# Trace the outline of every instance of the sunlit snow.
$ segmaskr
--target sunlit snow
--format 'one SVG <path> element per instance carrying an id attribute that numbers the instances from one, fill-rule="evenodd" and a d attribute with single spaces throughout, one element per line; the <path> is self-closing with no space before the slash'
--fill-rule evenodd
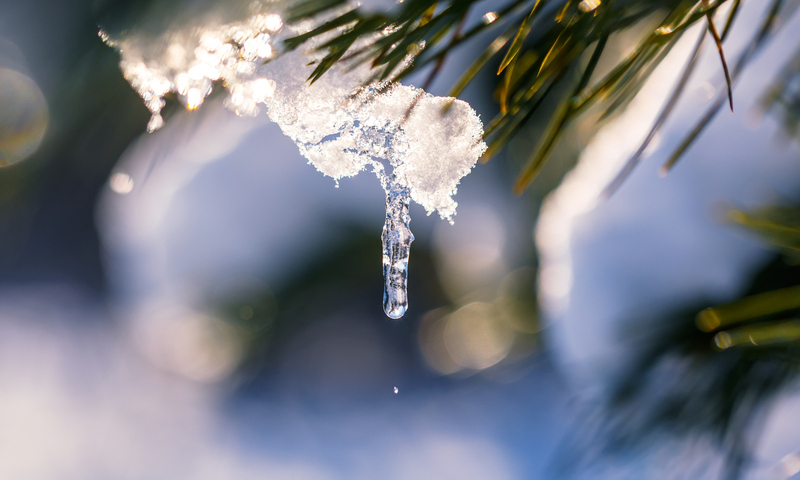
<path id="1" fill-rule="evenodd" d="M 473 167 L 486 148 L 482 140 L 483 126 L 476 112 L 463 100 L 433 96 L 412 86 L 389 83 L 365 85 L 371 74 L 368 66 L 337 65 L 311 85 L 307 80 L 321 54 L 313 51 L 313 43 L 298 51 L 284 52 L 283 40 L 315 27 L 309 24 L 298 27 L 285 26 L 277 13 L 262 8 L 240 23 L 170 28 L 154 41 L 151 33 L 130 32 L 119 38 L 112 38 L 101 30 L 100 37 L 120 52 L 120 66 L 125 77 L 142 97 L 152 116 L 147 128 L 151 132 L 163 127 L 164 97 L 172 93 L 190 110 L 200 107 L 217 82 L 229 92 L 225 105 L 238 115 L 256 115 L 263 109 L 297 145 L 302 155 L 321 172 L 337 181 L 368 169 L 375 173 L 386 193 L 386 221 L 382 237 L 385 282 L 384 311 L 392 318 L 400 318 L 407 309 L 406 283 L 409 248 L 414 238 L 409 228 L 408 204 L 411 199 L 431 214 L 436 210 L 442 218 L 452 222 L 457 204 L 452 198 L 460 181 Z"/>

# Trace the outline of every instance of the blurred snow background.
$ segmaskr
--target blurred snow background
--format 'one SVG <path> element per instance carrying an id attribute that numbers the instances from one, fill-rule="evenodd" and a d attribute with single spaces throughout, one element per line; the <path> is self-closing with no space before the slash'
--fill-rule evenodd
<path id="1" fill-rule="evenodd" d="M 708 295 L 721 301 L 734 297 L 768 254 L 756 239 L 719 222 L 719 205 L 749 206 L 795 196 L 799 171 L 797 145 L 775 143 L 779 128 L 769 115 L 756 125 L 748 115 L 758 95 L 796 45 L 797 15 L 742 78 L 736 90 L 737 115 L 722 113 L 691 152 L 665 180 L 655 171 L 722 78 L 710 41 L 680 110 L 662 132 L 660 143 L 613 198 L 572 219 L 562 246 L 570 258 L 566 301 L 557 309 L 545 309 L 547 352 L 537 353 L 538 319 L 520 303 L 520 288 L 533 295 L 534 222 L 538 202 L 510 196 L 511 173 L 499 162 L 478 167 L 459 186 L 457 220 L 453 227 L 412 205 L 411 310 L 399 324 L 385 318 L 380 307 L 379 235 L 383 220 L 383 191 L 368 174 L 342 180 L 338 189 L 300 156 L 295 145 L 264 117 L 236 118 L 213 98 L 200 111 L 175 111 L 161 131 L 141 136 L 149 115 L 120 76 L 113 82 L 115 105 L 95 107 L 88 95 L 64 106 L 64 92 L 95 74 L 114 75 L 116 58 L 94 35 L 89 2 L 0 2 L 0 31 L 18 71 L 34 81 L 47 100 L 51 119 L 40 156 L 22 161 L 3 183 L 3 252 L 0 275 L 0 477 L 18 479 L 263 478 L 312 479 L 345 478 L 520 479 L 553 477 L 547 469 L 564 435 L 585 421 L 583 398 L 601 390 L 632 346 L 624 334 L 628 321 L 644 309 L 660 309 Z M 786 394 L 766 418 L 753 478 L 787 478 L 800 440 L 792 423 L 798 400 Z M 661 457 L 642 454 L 586 478 L 670 478 Z M 597 151 L 616 161 L 638 146 L 638 138 L 598 135 L 584 151 L 584 163 Z M 647 96 L 616 122 L 647 127 L 661 102 Z M 739 49 L 764 5 L 750 2 L 731 40 L 731 52 Z M 470 52 L 449 61 L 433 92 L 440 95 L 470 60 Z M 687 49 L 677 47 L 662 67 L 666 73 L 682 66 Z M 654 76 L 653 96 L 667 93 L 667 73 Z M 488 100 L 473 93 L 472 105 L 487 118 L 491 113 Z M 719 462 L 712 446 L 703 445 L 693 455 Z M 662 443 L 676 458 L 683 458 L 673 438 Z"/>

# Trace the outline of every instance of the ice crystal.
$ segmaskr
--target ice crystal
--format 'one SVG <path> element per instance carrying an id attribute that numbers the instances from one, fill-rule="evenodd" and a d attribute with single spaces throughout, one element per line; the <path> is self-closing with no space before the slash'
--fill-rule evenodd
<path id="1" fill-rule="evenodd" d="M 407 309 L 406 285 L 409 247 L 414 238 L 409 228 L 408 205 L 411 200 L 451 222 L 457 205 L 452 197 L 461 178 L 471 170 L 487 147 L 481 140 L 483 129 L 479 117 L 467 103 L 453 98 L 436 97 L 412 86 L 390 83 L 364 85 L 371 74 L 368 66 L 336 66 L 311 85 L 307 80 L 320 53 L 299 51 L 283 52 L 283 39 L 306 31 L 315 26 L 288 27 L 275 12 L 259 11 L 242 22 L 168 30 L 156 43 L 144 35 L 130 34 L 118 40 L 101 31 L 101 38 L 121 52 L 120 66 L 125 77 L 142 97 L 152 116 L 147 128 L 151 132 L 163 126 L 161 114 L 166 94 L 173 91 L 188 109 L 199 108 L 217 81 L 230 93 L 224 104 L 238 115 L 256 115 L 263 106 L 269 116 L 297 145 L 302 155 L 321 172 L 337 181 L 368 169 L 376 174 L 386 193 L 386 223 L 383 230 L 385 287 L 383 308 L 390 318 L 400 318 Z"/>

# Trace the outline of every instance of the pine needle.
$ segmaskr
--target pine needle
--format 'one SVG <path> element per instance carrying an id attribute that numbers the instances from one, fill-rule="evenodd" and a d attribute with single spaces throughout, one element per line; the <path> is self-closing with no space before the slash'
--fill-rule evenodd
<path id="1" fill-rule="evenodd" d="M 729 102 L 731 112 L 733 112 L 733 104 L 732 83 L 728 67 L 723 50 L 722 41 L 713 21 L 712 15 L 707 13 L 708 29 L 714 39 L 720 58 L 726 80 Z"/>
<path id="2" fill-rule="evenodd" d="M 763 46 L 777 31 L 781 25 L 778 21 L 778 15 L 786 0 L 773 0 L 769 13 L 765 17 L 760 28 L 751 41 L 747 49 L 742 53 L 733 70 L 732 81 L 736 80 L 747 64 L 760 50 Z M 659 175 L 665 176 L 711 122 L 725 102 L 725 96 L 718 97 L 679 146 L 659 170 Z"/>
<path id="3" fill-rule="evenodd" d="M 691 55 L 685 66 L 680 78 L 667 101 L 647 135 L 638 149 L 626 163 L 623 168 L 609 185 L 604 190 L 601 195 L 601 198 L 606 199 L 610 198 L 632 172 L 638 163 L 647 148 L 650 144 L 660 128 L 672 112 L 685 88 L 697 63 L 702 46 L 706 37 L 704 30 L 700 35 Z"/>

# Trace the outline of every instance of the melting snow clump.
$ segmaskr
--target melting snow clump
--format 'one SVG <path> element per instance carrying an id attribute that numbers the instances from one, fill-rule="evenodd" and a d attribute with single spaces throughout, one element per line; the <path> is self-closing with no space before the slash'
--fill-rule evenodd
<path id="1" fill-rule="evenodd" d="M 400 318 L 407 309 L 406 285 L 409 250 L 414 237 L 409 228 L 408 206 L 412 199 L 430 214 L 436 211 L 442 218 L 452 222 L 457 204 L 452 198 L 462 177 L 469 173 L 486 148 L 482 140 L 483 126 L 478 116 L 466 102 L 452 98 L 436 97 L 414 87 L 395 83 L 373 84 L 364 88 L 371 74 L 368 66 L 335 66 L 312 85 L 306 81 L 314 67 L 308 65 L 321 58 L 321 54 L 307 51 L 285 51 L 282 40 L 313 28 L 310 24 L 294 27 L 284 25 L 279 14 L 262 8 L 247 19 L 234 23 L 173 28 L 154 40 L 151 34 L 129 33 L 121 38 L 113 38 L 101 31 L 102 40 L 121 51 L 120 66 L 125 77 L 142 97 L 152 116 L 147 128 L 150 133 L 164 125 L 161 110 L 165 104 L 164 96 L 172 91 L 189 110 L 198 108 L 219 82 L 230 93 L 224 103 L 238 115 L 256 115 L 263 107 L 271 119 L 296 143 L 302 155 L 321 172 L 337 181 L 369 169 L 377 176 L 386 193 L 386 219 L 383 231 L 384 311 L 390 318 Z"/>

